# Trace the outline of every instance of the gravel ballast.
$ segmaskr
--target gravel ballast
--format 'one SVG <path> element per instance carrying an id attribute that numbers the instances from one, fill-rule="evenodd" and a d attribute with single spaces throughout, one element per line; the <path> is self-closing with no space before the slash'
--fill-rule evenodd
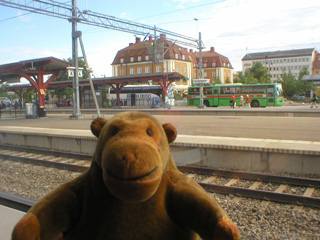
<path id="1" fill-rule="evenodd" d="M 244 198 L 239 202 L 235 201 L 235 197 L 230 195 L 210 194 L 225 210 L 233 221 L 236 223 L 240 230 L 243 239 L 288 239 L 292 240 L 309 239 L 313 240 L 320 239 L 320 209 L 305 207 L 300 210 L 295 210 L 295 205 L 281 204 L 271 202 L 270 204 L 262 205 L 260 200 Z M 18 163 L 14 163 L 10 161 L 0 159 L 0 191 L 6 192 L 37 200 L 58 186 L 74 178 L 80 174 L 64 170 L 59 170 L 52 168 L 48 168 L 26 164 Z M 273 190 L 277 187 L 268 186 Z M 319 194 L 317 189 L 317 195 Z"/>

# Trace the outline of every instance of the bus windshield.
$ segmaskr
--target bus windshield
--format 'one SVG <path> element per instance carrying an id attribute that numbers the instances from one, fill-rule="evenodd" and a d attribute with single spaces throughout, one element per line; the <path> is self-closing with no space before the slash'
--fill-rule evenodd
<path id="1" fill-rule="evenodd" d="M 282 97 L 283 96 L 282 85 L 281 84 L 277 84 L 276 83 L 275 88 L 276 97 Z"/>

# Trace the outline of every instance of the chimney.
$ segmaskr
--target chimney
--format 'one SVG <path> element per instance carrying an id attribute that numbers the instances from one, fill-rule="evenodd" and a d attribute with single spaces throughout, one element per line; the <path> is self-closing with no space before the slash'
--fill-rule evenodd
<path id="1" fill-rule="evenodd" d="M 166 34 L 160 34 L 160 39 L 164 39 L 165 41 L 166 37 Z"/>
<path id="2" fill-rule="evenodd" d="M 141 38 L 137 37 L 136 38 L 136 43 L 140 43 L 141 42 Z"/>
<path id="3" fill-rule="evenodd" d="M 129 43 L 129 46 L 133 45 L 133 43 Z"/>
<path id="4" fill-rule="evenodd" d="M 193 49 L 189 49 L 189 52 L 192 53 L 193 53 Z"/>
<path id="5" fill-rule="evenodd" d="M 211 46 L 210 51 L 210 52 L 214 52 L 215 51 L 213 46 L 212 48 Z"/>
<path id="6" fill-rule="evenodd" d="M 149 36 L 149 41 L 152 41 L 153 39 L 152 35 Z"/>

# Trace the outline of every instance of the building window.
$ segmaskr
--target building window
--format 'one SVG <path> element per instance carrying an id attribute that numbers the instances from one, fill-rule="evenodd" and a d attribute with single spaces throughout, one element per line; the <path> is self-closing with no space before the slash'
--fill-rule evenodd
<path id="1" fill-rule="evenodd" d="M 149 55 L 145 55 L 145 60 L 149 61 L 147 60 L 149 60 Z"/>
<path id="2" fill-rule="evenodd" d="M 179 56 L 177 52 L 175 55 L 175 59 L 179 59 Z"/>
<path id="3" fill-rule="evenodd" d="M 214 61 L 212 64 L 212 67 L 216 67 L 216 63 Z"/>
<path id="4" fill-rule="evenodd" d="M 145 68 L 145 73 L 150 73 L 150 67 L 148 66 L 146 67 Z"/>
<path id="5" fill-rule="evenodd" d="M 159 66 L 156 66 L 156 72 L 161 72 L 161 66 L 157 65 Z"/>
<path id="6" fill-rule="evenodd" d="M 140 66 L 137 70 L 137 74 L 142 74 L 142 68 Z"/>
<path id="7" fill-rule="evenodd" d="M 180 70 L 179 66 L 176 66 L 176 72 L 179 72 Z"/>
<path id="8" fill-rule="evenodd" d="M 207 63 L 203 63 L 203 67 L 207 67 Z"/>
<path id="9" fill-rule="evenodd" d="M 156 57 L 158 59 L 162 58 L 161 57 L 161 54 L 157 54 Z"/>
<path id="10" fill-rule="evenodd" d="M 120 58 L 120 63 L 124 63 L 124 58 Z"/>
<path id="11" fill-rule="evenodd" d="M 130 74 L 133 75 L 134 73 L 134 68 L 130 68 Z"/>
<path id="12" fill-rule="evenodd" d="M 203 77 L 207 77 L 207 72 L 203 72 Z"/>
<path id="13" fill-rule="evenodd" d="M 138 56 L 138 61 L 141 61 L 142 57 L 140 56 Z"/>
<path id="14" fill-rule="evenodd" d="M 212 77 L 216 77 L 216 72 L 212 72 Z"/>
<path id="15" fill-rule="evenodd" d="M 185 60 L 185 55 L 182 55 L 182 60 Z"/>
<path id="16" fill-rule="evenodd" d="M 184 65 L 183 69 L 183 73 L 186 73 L 187 71 L 186 67 Z"/>
<path id="17" fill-rule="evenodd" d="M 134 62 L 134 57 L 130 57 L 130 62 Z"/>

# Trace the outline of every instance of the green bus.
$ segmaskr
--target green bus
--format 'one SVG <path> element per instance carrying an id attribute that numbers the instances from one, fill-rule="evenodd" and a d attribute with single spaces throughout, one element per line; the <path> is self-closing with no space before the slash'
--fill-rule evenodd
<path id="1" fill-rule="evenodd" d="M 251 107 L 281 106 L 284 104 L 284 99 L 282 93 L 282 85 L 277 83 L 273 84 L 224 84 L 226 85 L 219 84 L 211 86 L 203 86 L 203 104 L 208 107 L 226 106 L 230 106 L 231 95 L 235 95 L 236 105 L 239 106 L 241 94 L 244 98 L 244 102 L 246 102 L 247 94 L 250 98 L 250 103 Z M 198 86 L 188 87 L 187 101 L 188 105 L 196 106 L 200 106 L 200 87 Z"/>

